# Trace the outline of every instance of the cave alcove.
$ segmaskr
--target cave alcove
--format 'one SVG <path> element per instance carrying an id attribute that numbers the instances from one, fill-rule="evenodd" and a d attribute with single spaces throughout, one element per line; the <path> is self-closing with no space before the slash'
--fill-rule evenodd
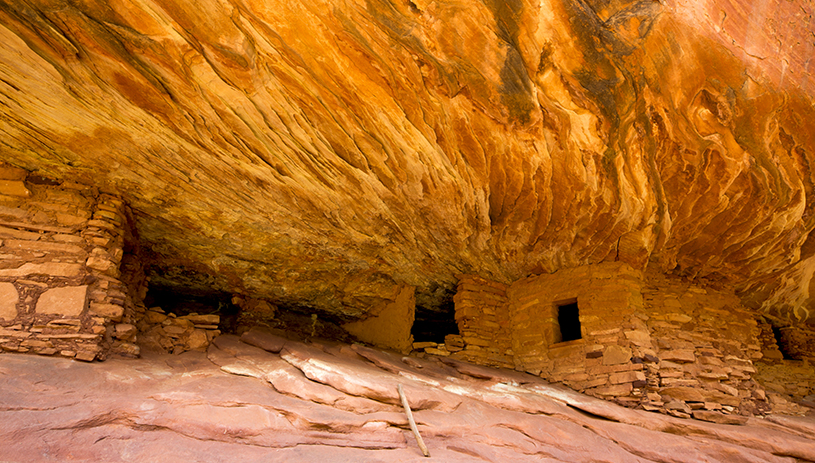
<path id="1" fill-rule="evenodd" d="M 413 336 L 414 342 L 435 342 L 441 344 L 445 342 L 445 336 L 452 334 L 459 335 L 459 329 L 455 319 L 455 307 L 451 293 L 449 297 L 445 297 L 438 305 L 416 305 L 414 322 L 411 331 Z"/>
<path id="2" fill-rule="evenodd" d="M 240 310 L 238 306 L 232 303 L 232 295 L 226 292 L 214 291 L 209 292 L 198 289 L 158 285 L 149 285 L 144 301 L 146 307 L 159 307 L 166 313 L 171 313 L 180 316 L 196 313 L 200 315 L 215 314 L 220 316 L 219 330 L 223 333 L 235 334 L 237 329 L 237 321 Z"/>

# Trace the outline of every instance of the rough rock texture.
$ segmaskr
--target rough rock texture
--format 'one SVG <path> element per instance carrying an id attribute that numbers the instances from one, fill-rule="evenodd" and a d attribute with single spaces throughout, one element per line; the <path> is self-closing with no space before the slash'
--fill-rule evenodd
<path id="1" fill-rule="evenodd" d="M 104 359 L 110 351 L 128 355 L 138 355 L 139 349 L 135 343 L 135 330 L 129 331 L 119 329 L 130 324 L 136 314 L 135 298 L 130 296 L 131 289 L 139 287 L 132 279 L 133 270 L 128 268 L 126 277 L 121 270 L 126 241 L 132 241 L 126 207 L 119 198 L 100 193 L 95 188 L 67 181 L 62 183 L 40 178 L 18 168 L 11 168 L 0 161 L 0 350 L 39 353 L 45 355 L 58 355 L 90 361 L 96 358 Z"/>
<path id="2" fill-rule="evenodd" d="M 763 387 L 754 380 L 755 362 L 763 357 L 767 342 L 753 315 L 732 292 L 701 288 L 683 279 L 639 272 L 624 263 L 609 262 L 561 270 L 552 274 L 537 275 L 516 281 L 508 287 L 482 278 L 462 276 L 455 299 L 455 315 L 459 326 L 460 350 L 445 355 L 485 366 L 508 366 L 540 376 L 546 380 L 563 384 L 577 391 L 614 401 L 623 405 L 668 413 L 689 419 L 692 410 L 715 410 L 721 413 L 749 415 L 764 413 L 772 407 Z M 815 376 L 804 368 L 786 376 L 794 379 L 788 392 L 776 384 L 784 382 L 786 369 L 772 368 L 773 374 L 763 376 L 777 386 L 771 390 L 788 395 L 796 401 L 809 394 L 806 390 L 799 391 L 793 384 L 812 381 Z M 708 419 L 708 413 L 701 411 L 692 415 Z M 769 355 L 765 362 L 770 365 L 778 356 Z"/>
<path id="3" fill-rule="evenodd" d="M 113 360 L 93 365 L 45 357 L 0 355 L 0 459 L 10 461 L 123 461 L 168 462 L 185 461 L 412 462 L 427 461 L 460 462 L 488 461 L 555 462 L 790 462 L 815 460 L 815 422 L 813 418 L 777 416 L 737 420 L 714 412 L 696 411 L 695 415 L 721 424 L 687 420 L 627 409 L 542 382 L 540 378 L 514 372 L 470 365 L 447 359 L 417 359 L 356 346 L 323 343 L 301 344 L 254 329 L 240 339 L 234 336 L 217 337 L 207 354 L 191 352 L 176 356 L 163 355 L 135 360 Z M 423 458 L 409 429 L 397 392 L 397 385 L 402 384 L 431 457 Z"/>
<path id="4" fill-rule="evenodd" d="M 815 154 L 815 113 L 812 106 L 812 0 L 793 2 L 570 0 L 485 2 L 367 1 L 86 1 L 0 0 L 0 157 L 50 177 L 78 179 L 125 198 L 133 208 L 137 227 L 154 261 L 155 282 L 219 289 L 266 298 L 280 304 L 318 307 L 348 319 L 365 315 L 369 307 L 396 299 L 402 285 L 417 286 L 417 304 L 433 304 L 464 272 L 507 283 L 528 275 L 607 260 L 621 260 L 640 268 L 650 261 L 660 269 L 736 287 L 747 304 L 789 324 L 807 322 L 815 299 L 810 290 L 815 262 L 812 161 Z"/>

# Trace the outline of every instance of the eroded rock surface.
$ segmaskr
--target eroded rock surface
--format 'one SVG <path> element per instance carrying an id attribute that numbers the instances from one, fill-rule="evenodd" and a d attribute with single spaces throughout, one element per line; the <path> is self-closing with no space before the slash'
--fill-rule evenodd
<path id="1" fill-rule="evenodd" d="M 812 161 L 815 151 L 809 58 L 812 48 L 812 1 L 793 2 L 575 1 L 450 2 L 178 1 L 171 0 L 74 2 L 0 1 L 0 157 L 43 176 L 86 182 L 123 197 L 132 205 L 139 234 L 154 261 L 154 282 L 233 291 L 288 304 L 318 307 L 348 320 L 365 315 L 372 305 L 394 300 L 405 285 L 418 287 L 417 304 L 438 302 L 440 288 L 451 288 L 458 273 L 469 273 L 508 283 L 526 275 L 615 259 L 737 287 L 748 305 L 795 324 L 809 320 L 813 269 Z M 19 178 L 0 184 L 3 194 L 17 194 L 24 186 Z"/>
<path id="2" fill-rule="evenodd" d="M 255 330 L 240 339 L 234 336 L 217 337 L 207 354 L 195 352 L 89 364 L 48 357 L 0 355 L 0 460 L 36 462 L 63 461 L 290 461 L 317 462 L 430 461 L 689 462 L 704 461 L 787 462 L 815 460 L 815 423 L 812 418 L 775 416 L 728 421 L 745 425 L 715 424 L 632 410 L 546 383 L 539 378 L 511 371 L 475 366 L 448 359 L 419 359 L 357 346 L 326 343 L 303 344 Z M 402 383 L 432 458 L 423 458 L 410 431 L 398 398 L 397 385 Z M 719 415 L 707 411 L 712 422 Z"/>

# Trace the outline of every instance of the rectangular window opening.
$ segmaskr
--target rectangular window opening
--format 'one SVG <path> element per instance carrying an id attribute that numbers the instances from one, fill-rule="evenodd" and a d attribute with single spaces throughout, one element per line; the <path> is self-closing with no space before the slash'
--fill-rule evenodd
<path id="1" fill-rule="evenodd" d="M 582 338 L 580 321 L 579 316 L 579 312 L 577 299 L 557 304 L 558 321 L 561 337 L 560 342 L 564 342 L 577 340 Z"/>

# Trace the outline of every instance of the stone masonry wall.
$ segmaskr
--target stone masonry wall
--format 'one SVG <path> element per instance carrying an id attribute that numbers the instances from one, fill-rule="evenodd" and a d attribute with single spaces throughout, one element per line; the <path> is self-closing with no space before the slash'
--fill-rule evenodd
<path id="1" fill-rule="evenodd" d="M 668 413 L 675 416 L 725 422 L 739 421 L 738 414 L 749 415 L 766 411 L 769 407 L 764 389 L 751 378 L 756 371 L 753 362 L 762 357 L 757 321 L 732 292 L 701 288 L 681 279 L 643 273 L 619 261 L 562 270 L 554 274 L 529 277 L 508 285 L 504 304 L 486 280 L 469 277 L 456 296 L 456 316 L 462 332 L 502 318 L 502 310 L 508 310 L 508 330 L 487 332 L 478 337 L 480 349 L 495 349 L 506 344 L 508 336 L 512 348 L 506 351 L 516 369 L 539 375 L 553 382 L 560 382 L 578 391 L 615 401 L 624 405 Z M 558 305 L 577 302 L 581 332 L 581 339 L 561 342 L 558 320 Z M 471 357 L 472 362 L 488 364 L 477 357 Z"/>
<path id="2" fill-rule="evenodd" d="M 640 272 L 623 263 L 613 262 L 562 270 L 554 274 L 528 277 L 512 284 L 507 291 L 516 369 L 523 370 L 556 382 L 562 382 L 577 390 L 601 397 L 627 399 L 645 385 L 644 365 L 633 360 L 637 354 L 623 328 L 634 329 L 642 323 L 635 315 L 640 313 L 642 306 L 640 291 L 641 279 Z M 578 306 L 581 329 L 581 339 L 560 343 L 560 327 L 558 323 L 558 305 L 575 300 Z"/>
<path id="3" fill-rule="evenodd" d="M 460 339 L 462 350 L 451 354 L 455 358 L 483 365 L 501 367 L 510 367 L 514 365 L 509 323 L 508 302 L 506 294 L 506 285 L 471 275 L 461 275 L 454 300 L 456 321 L 459 327 Z"/>
<path id="4" fill-rule="evenodd" d="M 762 357 L 758 325 L 753 313 L 741 305 L 740 300 L 731 292 L 703 288 L 677 278 L 669 278 L 659 275 L 649 275 L 647 283 L 643 290 L 647 327 L 652 341 L 651 346 L 643 349 L 652 349 L 659 362 L 646 362 L 648 382 L 647 392 L 643 398 L 643 407 L 650 410 L 665 409 L 672 415 L 685 417 L 710 411 L 720 411 L 724 413 L 749 415 L 766 411 L 769 407 L 764 389 L 751 378 L 756 371 L 753 362 Z"/>
<path id="5" fill-rule="evenodd" d="M 131 342 L 135 336 L 135 327 L 130 323 L 133 316 L 132 310 L 125 310 L 128 298 L 126 288 L 120 279 L 120 263 L 123 257 L 124 235 L 127 220 L 125 206 L 118 198 L 72 182 L 58 182 L 29 173 L 23 170 L 0 164 L 0 346 L 3 351 L 59 355 L 87 361 L 104 358 L 111 351 L 138 356 L 138 347 Z"/>
<path id="6" fill-rule="evenodd" d="M 758 322 L 761 333 L 759 338 L 762 348 L 763 358 L 755 363 L 756 372 L 753 378 L 766 389 L 767 399 L 772 405 L 773 410 L 783 409 L 786 413 L 797 414 L 804 414 L 815 407 L 815 360 L 806 356 L 802 359 L 785 358 L 779 348 L 776 338 L 769 320 L 763 319 Z M 780 333 L 782 340 L 784 335 Z"/>

